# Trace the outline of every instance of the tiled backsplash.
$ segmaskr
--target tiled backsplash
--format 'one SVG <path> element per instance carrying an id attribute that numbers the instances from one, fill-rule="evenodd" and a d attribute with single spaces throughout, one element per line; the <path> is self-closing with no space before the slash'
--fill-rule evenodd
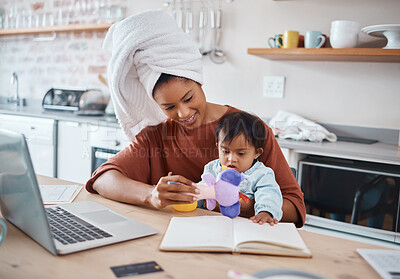
<path id="1" fill-rule="evenodd" d="M 57 34 L 57 38 L 51 42 L 34 42 L 31 37 L 14 37 L 0 42 L 0 54 L 1 58 L 0 67 L 0 84 L 2 84 L 0 91 L 0 95 L 5 96 L 11 96 L 13 88 L 10 80 L 12 72 L 16 72 L 19 77 L 20 93 L 23 98 L 41 98 L 47 90 L 53 87 L 58 88 L 84 88 L 97 87 L 102 89 L 106 89 L 100 82 L 97 77 L 99 73 L 105 74 L 107 62 L 110 54 L 100 48 L 105 34 L 103 33 L 89 33 L 64 33 Z"/>
<path id="2" fill-rule="evenodd" d="M 10 81 L 12 73 L 17 72 L 19 79 L 19 90 L 21 97 L 31 99 L 41 99 L 50 88 L 74 88 L 78 89 L 97 88 L 106 91 L 108 90 L 98 79 L 99 74 L 106 75 L 106 66 L 111 54 L 101 48 L 106 32 L 86 32 L 74 33 L 57 33 L 55 39 L 51 40 L 51 34 L 29 35 L 0 37 L 0 82 L 1 86 L 0 97 L 8 97 L 14 94 L 14 88 Z M 3 15 L 17 12 L 25 17 L 29 14 L 42 16 L 46 14 L 52 14 L 54 18 L 54 25 L 58 24 L 59 11 L 70 11 L 70 23 L 89 21 L 81 16 L 77 17 L 76 9 L 80 8 L 82 16 L 84 5 L 87 13 L 90 6 L 94 9 L 95 5 L 107 8 L 126 5 L 126 0 L 122 1 L 112 0 L 108 1 L 98 0 L 90 0 L 30 1 L 26 0 L 10 1 L 0 0 L 0 7 L 4 10 Z M 37 38 L 44 39 L 43 41 L 36 41 Z M 100 14 L 96 14 L 98 19 Z M 24 20 L 24 25 L 28 24 Z M 20 24 L 22 29 L 22 20 Z M 34 27 L 34 23 L 30 23 Z"/>

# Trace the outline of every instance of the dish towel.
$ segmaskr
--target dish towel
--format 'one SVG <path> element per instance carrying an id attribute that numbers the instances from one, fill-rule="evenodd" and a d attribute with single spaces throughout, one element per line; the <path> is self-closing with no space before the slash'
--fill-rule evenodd
<path id="1" fill-rule="evenodd" d="M 322 126 L 316 123 L 293 113 L 288 112 L 284 111 L 278 111 L 276 115 L 269 121 L 269 125 L 277 136 L 280 138 L 288 139 L 288 138 L 296 140 L 308 140 L 314 142 L 321 142 L 325 139 L 331 142 L 337 142 L 337 136 L 327 130 Z"/>
<path id="2" fill-rule="evenodd" d="M 167 118 L 152 97 L 152 92 L 156 82 L 162 73 L 188 78 L 202 84 L 202 72 L 201 55 L 196 45 L 189 35 L 184 32 L 167 12 L 160 10 L 149 10 L 131 16 L 111 26 L 107 33 L 103 44 L 103 48 L 112 52 L 107 71 L 111 97 L 115 107 L 115 113 L 120 125 L 129 139 L 133 140 L 136 134 L 146 126 L 159 124 Z"/>

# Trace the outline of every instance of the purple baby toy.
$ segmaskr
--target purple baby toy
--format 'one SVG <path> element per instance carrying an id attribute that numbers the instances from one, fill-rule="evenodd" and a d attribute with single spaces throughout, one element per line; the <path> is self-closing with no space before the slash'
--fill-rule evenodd
<path id="1" fill-rule="evenodd" d="M 232 218 L 237 217 L 240 213 L 240 205 L 239 196 L 240 192 L 238 187 L 241 182 L 244 178 L 244 175 L 240 173 L 233 169 L 229 169 L 229 168 L 219 173 L 216 180 L 212 174 L 208 173 L 202 175 L 202 179 L 205 181 L 208 186 L 215 186 L 215 199 L 207 199 L 207 210 L 212 210 L 216 207 L 216 202 L 218 201 L 221 213 L 225 216 Z"/>

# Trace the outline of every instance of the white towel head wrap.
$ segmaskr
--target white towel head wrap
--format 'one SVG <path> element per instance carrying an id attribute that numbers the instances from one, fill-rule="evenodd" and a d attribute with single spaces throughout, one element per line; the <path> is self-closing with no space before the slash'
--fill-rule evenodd
<path id="1" fill-rule="evenodd" d="M 194 41 L 182 30 L 168 13 L 161 10 L 149 10 L 131 16 L 111 26 L 104 41 L 103 48 L 112 51 L 112 55 L 108 65 L 108 77 L 111 97 L 115 107 L 116 116 L 125 133 L 131 140 L 146 126 L 159 124 L 167 118 L 152 97 L 153 88 L 162 73 L 188 78 L 202 84 L 202 72 L 201 55 Z"/>

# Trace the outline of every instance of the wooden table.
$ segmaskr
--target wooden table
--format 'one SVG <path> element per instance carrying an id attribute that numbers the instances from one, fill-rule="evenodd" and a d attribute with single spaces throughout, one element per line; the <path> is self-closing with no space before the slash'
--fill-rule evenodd
<path id="1" fill-rule="evenodd" d="M 379 278 L 378 274 L 356 253 L 356 248 L 381 248 L 377 246 L 328 236 L 300 230 L 300 234 L 313 255 L 312 259 L 272 256 L 242 254 L 236 255 L 225 253 L 203 253 L 161 252 L 158 248 L 171 216 L 184 216 L 211 215 L 216 213 L 198 209 L 189 213 L 179 213 L 169 207 L 160 211 L 121 203 L 109 200 L 82 190 L 76 200 L 91 200 L 102 204 L 124 215 L 147 224 L 159 230 L 159 234 L 143 238 L 62 256 L 54 256 L 19 230 L 9 223 L 7 236 L 0 247 L 0 278 L 8 279 L 17 278 L 116 278 L 109 267 L 127 264 L 151 261 L 156 261 L 165 271 L 132 278 L 200 278 L 204 279 L 213 278 L 227 278 L 227 271 L 232 269 L 251 274 L 264 269 L 277 268 L 290 268 L 314 273 L 327 278 Z M 70 182 L 57 179 L 38 176 L 39 184 L 70 184 Z"/>

